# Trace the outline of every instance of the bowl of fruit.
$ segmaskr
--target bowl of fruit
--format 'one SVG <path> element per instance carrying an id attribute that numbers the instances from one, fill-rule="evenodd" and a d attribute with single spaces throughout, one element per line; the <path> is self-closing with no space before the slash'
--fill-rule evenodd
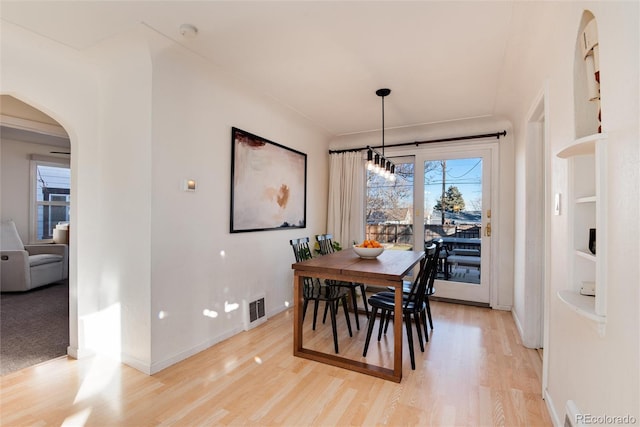
<path id="1" fill-rule="evenodd" d="M 354 244 L 353 247 L 354 251 L 363 259 L 375 259 L 384 251 L 384 247 L 378 242 L 374 240 L 365 240 L 360 244 Z"/>

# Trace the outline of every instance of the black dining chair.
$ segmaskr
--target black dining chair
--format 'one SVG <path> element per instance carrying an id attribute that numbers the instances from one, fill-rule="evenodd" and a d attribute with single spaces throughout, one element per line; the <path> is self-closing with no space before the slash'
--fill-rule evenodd
<path id="1" fill-rule="evenodd" d="M 436 268 L 437 255 L 436 244 L 434 243 L 427 248 L 425 257 L 421 261 L 419 271 L 408 293 L 403 295 L 402 310 L 407 336 L 412 369 L 415 370 L 415 360 L 413 340 L 412 323 L 415 322 L 421 350 L 424 353 L 424 343 L 422 337 L 421 318 L 424 319 L 423 313 L 426 309 L 425 299 L 429 280 Z M 380 316 L 378 338 L 380 342 L 387 316 L 396 311 L 396 307 L 394 298 L 389 298 L 390 292 L 381 292 L 370 297 L 368 301 L 371 308 L 371 316 L 369 317 L 368 326 L 364 349 L 362 357 L 366 357 L 377 312 L 380 311 Z M 423 319 L 423 324 L 427 321 Z"/>
<path id="2" fill-rule="evenodd" d="M 440 262 L 440 256 L 442 245 L 443 247 L 442 239 L 436 239 L 432 241 L 436 246 L 434 264 L 434 266 L 430 274 L 428 281 L 425 298 L 426 313 L 428 318 L 430 329 L 434 330 L 430 304 L 430 299 L 435 293 L 435 280 L 437 276 L 438 270 L 438 266 Z M 423 315 L 423 322 L 425 330 L 426 340 L 428 341 L 427 325 Z"/>
<path id="3" fill-rule="evenodd" d="M 429 275 L 425 298 L 425 310 L 421 312 L 421 316 L 425 334 L 425 341 L 428 341 L 427 319 L 430 329 L 433 329 L 433 322 L 431 312 L 429 297 L 435 295 L 435 289 L 434 284 L 439 270 L 440 258 L 443 245 L 443 240 L 440 238 L 435 238 L 424 249 L 428 251 L 429 246 L 435 244 L 435 268 L 432 269 Z M 393 300 L 394 298 L 394 287 L 388 287 L 389 292 L 378 292 L 378 296 L 384 296 Z M 412 286 L 412 281 L 403 281 L 403 292 L 406 296 L 410 291 Z M 385 334 L 387 332 L 388 324 L 393 313 L 387 313 L 384 330 Z"/>
<path id="4" fill-rule="evenodd" d="M 365 291 L 365 287 L 363 283 L 357 283 L 338 281 L 330 281 L 332 285 L 341 287 L 347 289 L 350 293 L 353 310 L 355 314 L 356 326 L 358 330 L 360 329 L 357 302 L 357 294 L 356 289 L 359 288 L 362 296 L 363 304 L 366 316 L 369 317 L 369 309 Z M 315 236 L 319 246 L 321 255 L 326 255 L 335 252 L 332 234 L 323 234 Z M 326 315 L 326 307 L 325 309 L 325 317 Z"/>
<path id="5" fill-rule="evenodd" d="M 349 335 L 353 336 L 347 304 L 348 292 L 343 288 L 331 285 L 316 278 L 304 277 L 303 292 L 303 322 L 305 316 L 309 301 L 314 301 L 314 311 L 312 329 L 316 330 L 316 322 L 319 302 L 323 300 L 330 313 L 331 317 L 334 345 L 336 355 L 339 351 L 338 344 L 336 314 L 339 304 L 342 304 L 344 311 Z M 290 244 L 293 250 L 296 262 L 301 262 L 312 258 L 311 252 L 309 246 L 309 237 L 290 239 Z"/>

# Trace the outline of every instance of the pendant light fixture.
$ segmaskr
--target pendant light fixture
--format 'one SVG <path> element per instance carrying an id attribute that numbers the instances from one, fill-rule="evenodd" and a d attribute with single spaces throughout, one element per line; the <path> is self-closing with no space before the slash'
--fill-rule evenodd
<path id="1" fill-rule="evenodd" d="M 382 149 L 380 153 L 368 146 L 367 157 L 367 166 L 368 170 L 373 171 L 388 180 L 395 181 L 395 165 L 390 160 L 386 159 L 384 153 L 385 145 L 384 132 L 385 134 L 384 113 L 384 97 L 390 94 L 391 90 L 387 88 L 376 90 L 376 95 L 380 96 L 382 100 Z"/>

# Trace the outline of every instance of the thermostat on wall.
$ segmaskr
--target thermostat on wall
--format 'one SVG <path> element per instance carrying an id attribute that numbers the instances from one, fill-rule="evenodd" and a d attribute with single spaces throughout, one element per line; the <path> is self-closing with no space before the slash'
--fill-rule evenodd
<path id="1" fill-rule="evenodd" d="M 187 179 L 183 181 L 183 190 L 185 191 L 192 192 L 196 191 L 196 181 L 192 179 Z"/>

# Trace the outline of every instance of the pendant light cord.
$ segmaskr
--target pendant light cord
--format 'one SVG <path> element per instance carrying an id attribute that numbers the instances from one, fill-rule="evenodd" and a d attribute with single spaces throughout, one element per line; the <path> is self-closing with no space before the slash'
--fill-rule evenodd
<path id="1" fill-rule="evenodd" d="M 381 96 L 382 100 L 382 155 L 384 158 L 385 152 L 385 114 L 384 101 L 385 95 Z"/>

